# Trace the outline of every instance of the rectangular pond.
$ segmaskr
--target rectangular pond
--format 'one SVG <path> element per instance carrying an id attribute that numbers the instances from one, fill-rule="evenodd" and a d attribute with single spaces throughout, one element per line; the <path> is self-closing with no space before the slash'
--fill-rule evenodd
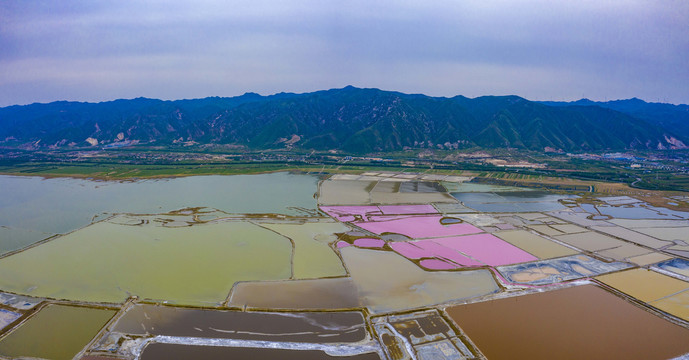
<path id="1" fill-rule="evenodd" d="M 115 324 L 113 331 L 126 334 L 141 335 L 159 335 L 175 337 L 189 337 L 290 342 L 333 343 L 351 343 L 364 340 L 367 336 L 366 326 L 363 316 L 360 312 L 299 312 L 291 313 L 206 310 L 149 305 L 136 305 L 127 311 Z"/>
<path id="2" fill-rule="evenodd" d="M 466 223 L 455 223 L 445 225 L 441 223 L 443 216 L 437 215 L 423 216 L 419 215 L 415 216 L 411 215 L 406 216 L 388 217 L 380 217 L 376 219 L 378 221 L 362 222 L 357 222 L 355 225 L 377 234 L 391 233 L 400 234 L 412 238 L 424 238 L 471 234 L 481 232 L 481 230 L 470 224 Z"/>
<path id="3" fill-rule="evenodd" d="M 405 242 L 392 242 L 388 245 L 396 252 L 410 259 L 432 258 L 442 261 L 447 260 L 460 266 L 496 266 L 538 260 L 534 256 L 490 234 L 475 234 L 471 235 L 438 238 Z M 427 260 L 422 260 L 421 265 L 427 265 Z"/>
<path id="4" fill-rule="evenodd" d="M 623 270 L 631 267 L 627 263 L 615 262 L 607 263 L 590 257 L 585 255 L 580 254 L 560 258 L 544 260 L 530 263 L 504 266 L 499 267 L 498 270 L 507 281 L 513 284 L 534 285 L 547 285 L 576 279 L 592 277 L 602 274 Z"/>
<path id="5" fill-rule="evenodd" d="M 233 289 L 228 302 L 228 306 L 241 308 L 256 309 L 292 309 L 296 310 L 335 309 L 344 309 L 361 308 L 361 304 L 357 288 L 351 278 L 347 277 L 333 278 L 300 280 L 249 282 L 241 282 L 236 284 Z"/>
<path id="6" fill-rule="evenodd" d="M 562 195 L 541 191 L 512 191 L 508 192 L 454 192 L 450 194 L 463 204 L 471 208 L 481 212 L 540 212 L 557 210 L 561 210 L 567 208 L 558 200 L 571 198 L 574 196 L 568 195 Z"/>
<path id="7" fill-rule="evenodd" d="M 33 357 L 60 360 L 69 360 L 79 353 L 100 330 L 115 314 L 115 310 L 109 310 L 59 305 L 51 305 L 44 306 L 40 311 L 24 322 L 0 340 L 0 355 L 11 357 Z"/>
<path id="8" fill-rule="evenodd" d="M 682 281 L 659 273 L 654 271 L 639 268 L 626 271 L 603 275 L 597 277 L 598 280 L 616 289 L 642 301 L 647 302 L 652 302 L 663 298 L 689 289 L 689 282 Z"/>
<path id="9" fill-rule="evenodd" d="M 294 252 L 292 260 L 293 277 L 297 279 L 343 276 L 347 274 L 341 260 L 328 244 L 337 241 L 336 233 L 343 233 L 349 231 L 349 227 L 337 222 L 309 222 L 301 224 L 285 223 L 270 223 L 260 222 L 259 225 L 275 232 L 289 239 L 294 246 Z"/>
<path id="10" fill-rule="evenodd" d="M 451 307 L 446 309 L 449 315 L 486 356 L 490 360 L 515 359 L 515 354 L 524 359 L 616 359 L 663 360 L 689 353 L 689 329 L 681 327 L 648 312 L 594 285 L 584 285 L 540 293 Z"/>
<path id="11" fill-rule="evenodd" d="M 545 259 L 571 255 L 576 254 L 577 251 L 554 242 L 545 238 L 524 230 L 509 230 L 494 233 L 494 235 L 523 250 L 541 259 Z"/>
<path id="12" fill-rule="evenodd" d="M 177 359 L 181 360 L 196 359 L 273 359 L 298 360 L 381 360 L 380 356 L 376 353 L 369 353 L 347 356 L 336 356 L 330 355 L 321 350 L 301 350 L 248 347 L 232 347 L 168 344 L 152 343 L 145 348 L 141 355 L 141 360 L 173 360 Z"/>
<path id="13" fill-rule="evenodd" d="M 413 359 L 409 353 L 415 354 L 417 359 L 461 360 L 472 359 L 476 356 L 435 309 L 411 313 L 378 317 L 371 319 L 380 342 L 384 345 L 384 350 L 390 359 L 401 360 Z"/>
<path id="14" fill-rule="evenodd" d="M 669 260 L 655 265 L 656 267 L 669 272 L 685 277 L 689 279 L 689 260 L 678 258 L 674 258 L 676 259 Z"/>

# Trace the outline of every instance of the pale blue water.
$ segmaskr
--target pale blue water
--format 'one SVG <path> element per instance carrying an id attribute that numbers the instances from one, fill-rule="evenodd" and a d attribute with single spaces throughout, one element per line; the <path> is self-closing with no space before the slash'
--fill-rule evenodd
<path id="1" fill-rule="evenodd" d="M 558 200 L 576 197 L 572 195 L 564 195 L 556 194 L 540 191 L 515 191 L 511 192 L 454 192 L 450 194 L 466 206 L 481 212 L 539 212 L 561 210 L 567 208 Z"/>
<path id="2" fill-rule="evenodd" d="M 685 212 L 650 206 L 644 202 L 643 204 L 637 204 L 621 206 L 600 205 L 582 204 L 580 205 L 583 209 L 592 214 L 596 214 L 600 211 L 600 214 L 611 216 L 615 218 L 628 219 L 667 219 L 671 220 L 684 219 L 689 219 L 689 212 Z"/>

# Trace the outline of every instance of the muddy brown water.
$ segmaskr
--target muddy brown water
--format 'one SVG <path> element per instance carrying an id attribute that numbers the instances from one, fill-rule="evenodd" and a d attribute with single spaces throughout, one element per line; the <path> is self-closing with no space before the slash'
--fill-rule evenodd
<path id="1" fill-rule="evenodd" d="M 325 360 L 329 359 L 354 360 L 380 360 L 379 354 L 369 353 L 351 356 L 331 356 L 320 350 L 296 350 L 261 348 L 244 348 L 222 347 L 202 346 L 171 344 L 154 343 L 147 346 L 144 350 L 141 356 L 141 360 L 210 359 L 248 359 L 261 360 L 265 359 L 304 360 Z"/>
<path id="2" fill-rule="evenodd" d="M 293 309 L 297 310 L 330 309 L 349 309 L 361 307 L 357 289 L 350 277 L 345 278 L 337 278 L 281 281 L 273 282 L 253 282 L 237 283 L 232 292 L 228 305 L 233 307 L 267 309 Z"/>
<path id="3" fill-rule="evenodd" d="M 448 314 L 466 333 L 488 359 L 618 359 L 669 359 L 689 352 L 689 330 L 654 315 L 594 285 L 584 285 L 541 293 L 446 308 Z"/>
<path id="4" fill-rule="evenodd" d="M 454 334 L 447 336 L 450 329 L 443 319 L 439 315 L 434 313 L 427 316 L 392 322 L 393 327 L 403 336 L 413 343 L 415 344 L 443 339 L 447 337 L 454 336 Z"/>
<path id="5" fill-rule="evenodd" d="M 250 340 L 305 342 L 356 342 L 365 339 L 366 333 L 364 318 L 360 312 L 330 312 L 276 313 L 227 311 L 193 309 L 148 305 L 137 305 L 128 311 L 115 325 L 114 331 L 134 335 L 159 335 L 183 337 L 196 337 Z"/>

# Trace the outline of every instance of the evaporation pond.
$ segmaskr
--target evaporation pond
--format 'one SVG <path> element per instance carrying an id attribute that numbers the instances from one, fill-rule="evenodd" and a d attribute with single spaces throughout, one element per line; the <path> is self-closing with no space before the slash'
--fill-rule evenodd
<path id="1" fill-rule="evenodd" d="M 375 182 L 350 180 L 325 180 L 320 183 L 319 188 L 318 200 L 319 204 L 328 205 L 366 205 L 371 203 L 369 192 L 375 187 Z"/>
<path id="2" fill-rule="evenodd" d="M 104 213 L 162 213 L 189 207 L 206 207 L 218 209 L 230 213 L 274 213 L 292 215 L 302 214 L 297 208 L 316 209 L 314 194 L 317 190 L 317 177 L 310 175 L 298 175 L 284 172 L 258 175 L 202 176 L 120 182 L 114 181 L 96 181 L 68 178 L 45 179 L 38 177 L 0 176 L 0 238 L 13 240 L 0 243 L 0 253 L 15 250 L 57 233 L 64 234 L 89 224 L 94 216 Z"/>
<path id="3" fill-rule="evenodd" d="M 360 297 L 365 306 L 374 313 L 408 309 L 437 304 L 453 300 L 482 296 L 493 293 L 498 292 L 499 288 L 490 272 L 484 269 L 468 271 L 454 272 L 435 271 L 431 272 L 424 271 L 417 265 L 394 252 L 386 251 L 362 249 L 352 246 L 339 249 L 343 258 L 358 289 Z"/>
<path id="4" fill-rule="evenodd" d="M 642 301 L 650 303 L 667 297 L 689 289 L 689 282 L 684 281 L 653 271 L 641 268 L 638 268 L 630 270 L 598 276 L 597 279 L 603 283 Z"/>
<path id="5" fill-rule="evenodd" d="M 483 212 L 538 212 L 560 210 L 567 208 L 558 200 L 574 197 L 570 195 L 562 195 L 541 191 L 515 191 L 511 192 L 489 192 L 477 193 L 453 192 L 452 196 L 467 206 L 476 210 Z"/>
<path id="6" fill-rule="evenodd" d="M 256 309 L 291 309 L 295 310 L 332 309 L 349 309 L 361 307 L 357 289 L 350 277 L 331 278 L 299 280 L 248 282 L 239 282 L 234 287 L 228 305 L 232 307 Z"/>
<path id="7" fill-rule="evenodd" d="M 661 269 L 667 271 L 684 276 L 684 277 L 689 278 L 689 260 L 678 258 L 677 258 L 657 264 L 656 267 Z"/>
<path id="8" fill-rule="evenodd" d="M 330 248 L 328 244 L 337 240 L 336 233 L 343 233 L 349 231 L 349 227 L 337 222 L 311 222 L 302 224 L 293 224 L 283 223 L 279 224 L 263 223 L 259 225 L 282 235 L 292 241 L 294 245 L 293 270 L 295 278 L 302 279 L 341 276 L 346 275 L 346 271 L 343 266 L 342 262 L 335 252 Z"/>
<path id="9" fill-rule="evenodd" d="M 91 308 L 57 305 L 50 304 L 45 307 L 10 333 L 0 341 L 0 355 L 11 357 L 34 357 L 58 360 L 65 359 L 71 359 L 86 346 L 89 342 L 114 315 L 117 311 Z"/>
<path id="10" fill-rule="evenodd" d="M 0 331 L 1 331 L 7 326 L 21 317 L 20 313 L 15 312 L 0 308 Z"/>
<path id="11" fill-rule="evenodd" d="M 137 305 L 127 311 L 125 315 L 118 320 L 113 330 L 122 333 L 138 335 L 158 335 L 180 337 L 195 337 L 271 341 L 326 343 L 359 342 L 367 337 L 365 321 L 361 312 L 326 312 L 278 313 L 208 310 L 148 305 Z"/>
<path id="12" fill-rule="evenodd" d="M 622 206 L 599 205 L 595 206 L 588 204 L 581 204 L 580 206 L 588 212 L 595 214 L 599 212 L 603 215 L 607 215 L 619 219 L 666 219 L 670 220 L 685 219 L 689 218 L 689 212 L 686 212 L 673 210 L 641 204 L 626 205 Z"/>
<path id="13" fill-rule="evenodd" d="M 364 229 L 379 234 L 389 233 L 400 234 L 413 238 L 423 238 L 462 235 L 478 233 L 482 231 L 469 223 L 459 223 L 444 225 L 440 221 L 444 218 L 440 215 L 430 216 L 413 216 L 384 217 L 377 217 L 381 221 L 360 222 L 354 224 Z"/>
<path id="14" fill-rule="evenodd" d="M 508 186 L 488 184 L 484 184 L 468 182 L 456 182 L 442 181 L 441 183 L 448 191 L 452 193 L 456 192 L 467 193 L 481 193 L 504 192 L 520 192 L 531 191 L 527 188 Z"/>
<path id="15" fill-rule="evenodd" d="M 496 236 L 534 255 L 541 259 L 545 259 L 566 256 L 576 254 L 576 251 L 532 233 L 524 230 L 512 230 L 508 231 L 503 231 L 495 233 Z"/>
<path id="16" fill-rule="evenodd" d="M 131 295 L 174 303 L 193 305 L 217 306 L 225 301 L 234 283 L 240 281 L 289 279 L 291 275 L 292 245 L 288 239 L 272 231 L 244 221 L 214 223 L 177 228 L 168 228 L 151 224 L 132 226 L 116 224 L 104 221 L 0 260 L 0 289 L 20 294 L 42 297 L 100 302 L 122 302 Z"/>
<path id="17" fill-rule="evenodd" d="M 173 360 L 177 359 L 181 360 L 194 359 L 272 359 L 295 360 L 380 360 L 379 354 L 373 353 L 367 353 L 348 356 L 332 356 L 321 350 L 302 350 L 258 348 L 225 347 L 203 346 L 153 343 L 147 346 L 144 350 L 141 356 L 141 360 Z"/>
<path id="18" fill-rule="evenodd" d="M 689 330 L 654 315 L 594 285 L 583 285 L 540 293 L 451 307 L 446 309 L 449 315 L 490 360 L 515 359 L 515 354 L 524 359 L 636 359 L 643 360 L 672 358 L 689 352 Z"/>

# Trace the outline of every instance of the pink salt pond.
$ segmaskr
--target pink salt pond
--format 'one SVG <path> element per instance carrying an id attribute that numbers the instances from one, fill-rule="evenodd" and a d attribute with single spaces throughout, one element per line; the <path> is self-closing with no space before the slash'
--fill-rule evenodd
<path id="1" fill-rule="evenodd" d="M 435 258 L 439 260 L 452 262 L 458 265 L 467 266 L 482 266 L 485 264 L 470 258 L 459 252 L 441 245 L 431 240 L 420 240 L 422 241 L 404 242 L 399 242 L 391 243 L 391 248 L 400 254 L 410 259 L 431 258 Z"/>
<path id="2" fill-rule="evenodd" d="M 450 237 L 438 239 L 433 239 L 434 242 L 447 248 L 460 252 L 489 266 L 498 266 L 539 260 L 536 257 L 490 234 L 479 234 L 466 236 Z"/>
<path id="3" fill-rule="evenodd" d="M 383 214 L 433 214 L 438 213 L 436 209 L 431 205 L 380 205 L 379 208 Z"/>
<path id="4" fill-rule="evenodd" d="M 369 248 L 381 248 L 385 245 L 385 241 L 380 239 L 368 238 L 362 238 L 354 240 L 354 245 L 358 247 Z"/>
<path id="5" fill-rule="evenodd" d="M 342 248 L 347 247 L 352 245 L 347 242 L 343 241 L 339 241 L 337 244 L 337 248 Z"/>
<path id="6" fill-rule="evenodd" d="M 418 242 L 408 242 L 391 242 L 390 246 L 394 251 L 403 256 L 409 259 L 417 259 L 434 257 L 435 255 L 433 252 L 417 245 Z"/>
<path id="7" fill-rule="evenodd" d="M 383 217 L 375 217 L 381 221 L 360 222 L 355 224 L 363 229 L 370 231 L 377 234 L 388 233 L 396 233 L 405 235 L 411 238 L 422 238 L 441 237 L 472 234 L 481 232 L 481 230 L 470 224 L 462 223 L 444 225 L 440 223 L 441 215 L 434 215 L 432 216 L 406 216 L 402 217 L 398 216 L 387 219 Z"/>
<path id="8" fill-rule="evenodd" d="M 465 266 L 482 266 L 485 264 L 473 258 L 470 258 L 471 254 L 464 254 L 456 250 L 449 248 L 446 246 L 442 245 L 438 242 L 430 240 L 417 241 L 417 245 L 426 249 L 433 253 L 435 257 L 444 260 L 449 260 L 460 265 Z"/>
<path id="9" fill-rule="evenodd" d="M 489 265 L 490 266 L 497 266 L 538 260 L 534 256 L 490 234 L 471 235 L 404 242 L 393 242 L 389 244 L 393 250 L 401 255 L 410 259 L 425 259 L 420 262 L 423 267 L 431 269 L 449 269 L 461 266 L 473 267 Z M 426 261 L 434 259 L 448 264 L 432 261 Z M 448 267 L 452 264 L 458 264 L 454 267 Z"/>

